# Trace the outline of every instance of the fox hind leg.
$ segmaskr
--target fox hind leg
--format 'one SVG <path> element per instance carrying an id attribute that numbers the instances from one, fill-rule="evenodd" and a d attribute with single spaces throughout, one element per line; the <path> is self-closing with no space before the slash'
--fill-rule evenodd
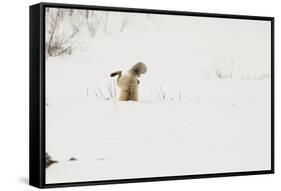
<path id="1" fill-rule="evenodd" d="M 129 90 L 122 90 L 121 88 L 120 96 L 119 97 L 119 101 L 128 101 L 129 99 Z"/>

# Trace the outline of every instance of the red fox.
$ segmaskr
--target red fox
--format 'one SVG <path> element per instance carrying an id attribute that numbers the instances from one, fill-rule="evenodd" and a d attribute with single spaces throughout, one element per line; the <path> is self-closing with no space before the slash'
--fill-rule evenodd
<path id="1" fill-rule="evenodd" d="M 118 75 L 117 82 L 118 85 L 120 89 L 120 92 L 119 101 L 127 101 L 131 100 L 134 101 L 138 101 L 138 89 L 139 81 L 138 79 L 141 75 L 142 74 L 146 73 L 147 69 L 146 65 L 141 62 L 139 62 L 133 66 L 128 72 L 127 74 L 122 74 L 122 71 L 117 71 L 110 74 L 111 77 Z"/>

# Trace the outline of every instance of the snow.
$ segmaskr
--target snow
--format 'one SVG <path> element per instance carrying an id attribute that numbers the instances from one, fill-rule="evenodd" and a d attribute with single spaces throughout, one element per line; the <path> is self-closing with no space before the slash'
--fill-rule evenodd
<path id="1" fill-rule="evenodd" d="M 221 24 L 213 19 L 191 17 L 185 22 L 183 17 L 177 17 L 155 26 L 151 24 L 139 30 L 134 27 L 123 32 L 109 35 L 98 34 L 83 41 L 84 48 L 76 50 L 73 54 L 55 57 L 48 57 L 46 61 L 46 151 L 58 162 L 46 169 L 46 183 L 78 182 L 88 181 L 167 176 L 246 171 L 265 170 L 270 169 L 270 124 L 271 120 L 270 95 L 270 78 L 256 80 L 253 75 L 266 75 L 270 69 L 270 46 L 266 44 L 269 24 L 258 21 L 231 20 L 234 27 L 228 30 L 230 20 Z M 140 102 L 120 102 L 116 98 L 104 99 L 99 93 L 99 89 L 108 98 L 107 85 L 116 83 L 114 78 L 110 78 L 109 74 L 120 69 L 125 71 L 140 60 L 148 66 L 148 72 L 140 78 Z M 218 79 L 213 76 L 209 79 L 205 72 L 215 70 L 213 62 L 223 56 L 220 60 L 222 69 L 229 70 L 229 58 L 235 60 L 234 78 Z M 232 41 L 217 43 L 221 45 L 229 44 L 230 49 L 212 45 L 199 48 L 211 34 L 216 34 L 211 41 L 218 40 L 219 35 L 226 40 L 231 35 L 235 37 Z M 237 39 L 246 44 L 238 50 Z M 196 28 L 205 28 L 200 34 L 195 35 Z M 243 74 L 250 74 L 250 79 L 241 78 Z M 68 161 L 72 157 L 76 157 L 77 161 Z M 165 31 L 173 23 L 174 28 Z M 183 24 L 194 27 L 186 29 Z M 206 26 L 206 19 L 212 23 Z M 228 49 L 221 52 L 222 56 L 217 53 L 224 49 Z M 252 27 L 244 28 L 248 23 Z M 205 35 L 206 39 L 198 40 Z M 247 49 L 247 55 L 242 51 Z M 193 46 L 186 46 L 187 42 Z M 175 35 L 180 28 L 181 32 Z M 221 28 L 215 30 L 214 26 Z M 254 41 L 258 36 L 260 40 Z M 255 53 L 256 58 L 252 58 Z"/>

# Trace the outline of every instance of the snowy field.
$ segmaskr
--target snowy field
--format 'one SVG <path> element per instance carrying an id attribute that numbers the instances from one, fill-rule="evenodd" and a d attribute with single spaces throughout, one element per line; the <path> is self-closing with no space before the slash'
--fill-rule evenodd
<path id="1" fill-rule="evenodd" d="M 270 170 L 270 126 L 271 116 L 270 100 L 270 27 L 269 23 L 258 21 L 185 17 L 171 17 L 163 16 L 145 17 L 141 14 L 137 14 L 132 18 L 134 24 L 127 24 L 125 30 L 117 33 L 114 27 L 108 28 L 108 33 L 99 32 L 93 36 L 82 30 L 75 41 L 75 50 L 69 54 L 57 56 L 49 56 L 46 60 L 46 150 L 58 162 L 46 169 L 46 183 L 57 183 L 149 177 L 263 170 Z M 116 84 L 116 79 L 109 77 L 110 73 L 119 70 L 125 71 L 139 61 L 145 62 L 149 71 L 140 78 L 140 102 L 118 102 L 119 89 Z M 115 26 L 117 17 L 112 13 L 109 17 L 108 26 Z M 62 26 L 66 28 L 68 22 L 64 21 Z M 69 161 L 73 157 L 78 160 Z"/>

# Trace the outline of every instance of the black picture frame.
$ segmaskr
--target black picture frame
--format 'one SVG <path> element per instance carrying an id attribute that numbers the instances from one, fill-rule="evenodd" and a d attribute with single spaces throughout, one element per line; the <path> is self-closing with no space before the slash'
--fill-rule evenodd
<path id="1" fill-rule="evenodd" d="M 251 16 L 247 15 L 232 15 L 228 14 L 206 13 L 191 12 L 177 11 L 163 10 L 143 9 L 131 8 L 111 7 L 83 5 L 48 3 L 40 3 L 31 6 L 29 11 L 30 15 L 30 98 L 30 126 L 29 163 L 29 180 L 30 185 L 40 188 L 67 187 L 72 186 L 99 185 L 107 184 L 130 183 L 140 182 L 159 181 L 204 178 L 238 176 L 249 175 L 270 174 L 274 174 L 274 17 Z M 219 18 L 240 19 L 271 21 L 271 169 L 269 170 L 252 171 L 219 173 L 176 176 L 155 177 L 145 178 L 138 178 L 114 180 L 91 181 L 83 182 L 62 183 L 50 184 L 45 184 L 45 103 L 45 49 L 45 23 L 45 7 L 84 9 L 125 12 L 140 13 L 147 13 L 171 15 L 176 15 Z"/>

